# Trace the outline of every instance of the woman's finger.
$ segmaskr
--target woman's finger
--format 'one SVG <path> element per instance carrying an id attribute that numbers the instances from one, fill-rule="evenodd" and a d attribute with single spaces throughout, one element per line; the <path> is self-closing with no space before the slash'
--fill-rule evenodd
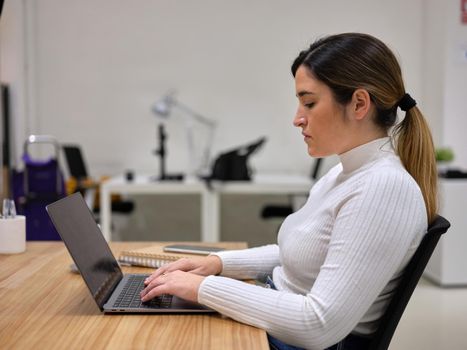
<path id="1" fill-rule="evenodd" d="M 160 276 L 152 281 L 141 293 L 141 300 L 146 301 L 162 294 L 168 294 L 175 295 L 183 299 L 196 302 L 198 299 L 198 292 L 199 286 L 203 280 L 205 278 L 198 275 L 178 270 Z"/>
<path id="2" fill-rule="evenodd" d="M 157 278 L 155 278 L 148 283 L 145 288 L 141 291 L 140 296 L 142 297 L 149 293 L 151 290 L 162 285 L 163 285 L 166 280 L 167 276 L 167 273 L 163 273 Z"/>
<path id="3" fill-rule="evenodd" d="M 172 263 L 166 264 L 159 268 L 155 271 L 144 281 L 145 285 L 149 285 L 152 281 L 160 276 L 165 273 L 172 272 L 177 270 L 188 271 L 191 269 L 191 264 L 189 259 L 183 258 Z"/>
<path id="4" fill-rule="evenodd" d="M 164 273 L 166 273 L 166 268 L 162 267 L 161 267 L 156 270 L 150 275 L 145 279 L 144 283 L 145 285 L 149 285 L 152 281 Z"/>
<path id="5" fill-rule="evenodd" d="M 145 302 L 150 300 L 153 299 L 153 298 L 163 294 L 167 294 L 167 287 L 165 284 L 161 284 L 161 285 L 156 286 L 150 290 L 145 294 L 141 297 L 141 301 Z"/>

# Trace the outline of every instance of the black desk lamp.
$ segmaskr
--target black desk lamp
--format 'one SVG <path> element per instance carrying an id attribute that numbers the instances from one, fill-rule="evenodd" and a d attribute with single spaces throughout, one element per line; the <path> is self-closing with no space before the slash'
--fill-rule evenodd
<path id="1" fill-rule="evenodd" d="M 152 107 L 152 112 L 157 116 L 164 119 L 169 117 L 174 109 L 180 110 L 186 119 L 187 136 L 188 144 L 189 165 L 187 173 L 188 176 L 206 176 L 209 171 L 209 165 L 210 155 L 216 122 L 205 117 L 197 113 L 187 106 L 179 102 L 175 97 L 175 92 L 170 92 L 157 101 Z M 165 159 L 167 151 L 165 144 L 167 137 L 164 126 L 160 123 L 158 136 L 159 140 L 159 149 L 154 152 L 160 156 L 160 180 L 174 180 L 173 176 L 165 174 Z M 193 128 L 195 123 L 203 127 L 207 132 L 207 136 L 204 140 L 204 145 L 201 156 L 197 157 L 196 151 L 198 146 L 195 142 Z"/>
<path id="2" fill-rule="evenodd" d="M 159 148 L 153 151 L 155 154 L 159 156 L 160 162 L 160 166 L 159 171 L 160 169 L 159 177 L 155 179 L 161 181 L 172 180 L 176 180 L 180 181 L 183 180 L 183 174 L 166 174 L 166 142 L 167 136 L 164 125 L 161 123 L 158 127 L 158 132 Z"/>

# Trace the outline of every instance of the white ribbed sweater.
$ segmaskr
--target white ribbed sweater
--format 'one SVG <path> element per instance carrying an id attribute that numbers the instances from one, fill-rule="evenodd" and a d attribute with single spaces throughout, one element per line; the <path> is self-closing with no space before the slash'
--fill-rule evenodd
<path id="1" fill-rule="evenodd" d="M 310 349 L 323 349 L 336 343 L 351 332 L 358 334 L 372 334 L 403 269 L 419 244 L 427 228 L 427 220 L 425 204 L 419 187 L 403 166 L 391 147 L 389 138 L 382 138 L 358 147 L 340 155 L 341 163 L 333 168 L 312 187 L 306 204 L 299 210 L 286 218 L 279 231 L 278 244 L 243 250 L 217 253 L 223 263 L 222 276 L 210 276 L 204 279 L 199 289 L 198 301 L 236 320 L 265 329 L 270 334 L 286 343 Z M 260 279 L 271 274 L 278 291 L 240 281 L 236 279 Z"/>

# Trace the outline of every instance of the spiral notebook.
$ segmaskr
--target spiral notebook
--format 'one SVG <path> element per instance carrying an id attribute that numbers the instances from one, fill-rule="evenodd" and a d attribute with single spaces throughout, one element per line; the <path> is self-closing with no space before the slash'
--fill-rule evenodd
<path id="1" fill-rule="evenodd" d="M 159 245 L 152 245 L 148 247 L 142 248 L 137 249 L 125 250 L 121 252 L 118 259 L 121 263 L 139 266 L 149 267 L 156 268 L 160 267 L 165 264 L 172 262 L 184 257 L 188 258 L 192 258 L 194 256 L 191 254 L 175 253 L 169 252 L 165 252 L 163 249 L 166 244 L 161 244 Z"/>

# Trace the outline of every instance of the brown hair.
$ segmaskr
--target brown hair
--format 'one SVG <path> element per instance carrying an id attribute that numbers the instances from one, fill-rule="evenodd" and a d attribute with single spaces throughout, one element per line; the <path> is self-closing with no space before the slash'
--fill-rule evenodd
<path id="1" fill-rule="evenodd" d="M 424 197 L 429 224 L 433 221 L 436 215 L 438 206 L 437 195 L 437 173 L 434 147 L 431 133 L 427 123 L 421 112 L 416 106 L 411 108 L 407 111 L 404 119 L 396 125 L 398 103 L 405 94 L 405 89 L 399 64 L 395 56 L 389 48 L 377 38 L 366 34 L 354 33 L 343 33 L 322 38 L 313 43 L 308 49 L 301 52 L 292 65 L 292 73 L 295 77 L 297 69 L 302 65 L 308 68 L 317 79 L 329 86 L 337 102 L 343 105 L 349 103 L 355 90 L 359 88 L 366 89 L 376 109 L 375 123 L 382 128 L 387 131 L 394 126 L 393 133 L 396 140 L 396 151 L 406 169 L 418 184 Z"/>

